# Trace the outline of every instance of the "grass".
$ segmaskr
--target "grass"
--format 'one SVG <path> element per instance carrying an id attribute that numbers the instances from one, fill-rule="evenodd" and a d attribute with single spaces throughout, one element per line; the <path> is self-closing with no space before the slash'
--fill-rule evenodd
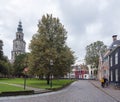
<path id="1" fill-rule="evenodd" d="M 23 91 L 23 88 L 14 86 L 9 85 L 5 84 L 1 84 L 0 82 L 0 94 L 1 92 L 14 91 Z"/>
<path id="2" fill-rule="evenodd" d="M 46 89 L 50 89 L 50 85 L 45 84 L 48 82 L 45 80 L 33 79 L 29 79 L 29 77 L 26 81 L 27 86 L 34 87 L 35 88 Z M 73 80 L 65 79 L 60 79 L 56 80 L 52 80 L 52 88 L 54 89 L 58 88 L 58 89 L 64 86 L 66 86 L 66 85 L 71 83 L 72 81 L 73 83 Z M 3 82 L 13 84 L 17 84 L 24 85 L 24 79 L 22 78 L 6 79 L 8 78 L 0 78 L 0 82 Z M 21 90 L 20 86 L 19 88 L 17 87 L 16 87 L 12 86 L 14 87 L 7 85 L 4 86 L 5 85 L 1 86 L 3 85 L 1 83 L 0 90 L 0 91 L 6 91 L 9 90 L 9 91 L 16 90 Z M 3 89 L 3 87 L 4 87 L 6 86 L 6 89 L 5 87 L 4 90 Z M 12 88 L 9 88 L 10 87 Z"/>

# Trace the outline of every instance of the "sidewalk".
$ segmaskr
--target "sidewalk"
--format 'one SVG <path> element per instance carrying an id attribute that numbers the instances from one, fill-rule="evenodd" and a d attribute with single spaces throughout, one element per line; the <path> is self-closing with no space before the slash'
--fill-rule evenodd
<path id="1" fill-rule="evenodd" d="M 106 88 L 102 88 L 101 85 L 101 83 L 100 82 L 95 80 L 91 80 L 92 81 L 90 81 L 92 85 L 93 83 L 93 85 L 101 90 L 107 94 L 112 97 L 117 101 L 120 102 L 120 90 L 116 89 L 114 89 L 114 88 L 110 86 Z"/>

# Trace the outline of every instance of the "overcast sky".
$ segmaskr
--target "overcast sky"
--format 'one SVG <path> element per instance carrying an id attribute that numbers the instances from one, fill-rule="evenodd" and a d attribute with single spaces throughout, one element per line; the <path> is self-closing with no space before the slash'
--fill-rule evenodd
<path id="1" fill-rule="evenodd" d="M 13 41 L 15 38 L 15 33 L 16 33 L 19 20 L 23 21 L 22 22 L 23 27 L 24 39 L 27 43 L 26 47 L 26 51 L 29 51 L 28 46 L 33 35 L 34 34 L 36 33 L 38 28 L 37 27 L 38 22 L 44 14 L 52 14 L 54 18 L 55 17 L 59 17 L 60 21 L 65 27 L 68 33 L 68 37 L 67 42 L 68 46 L 75 52 L 75 56 L 79 58 L 76 60 L 83 60 L 86 52 L 85 51 L 85 47 L 90 44 L 94 42 L 99 40 L 102 41 L 108 46 L 112 43 L 112 35 L 116 34 L 117 36 L 118 34 L 118 40 L 120 36 L 120 0 L 0 0 L 0 39 L 3 40 L 4 45 L 3 50 L 5 55 L 9 57 L 10 60 L 11 56 L 11 53 L 12 49 Z"/>

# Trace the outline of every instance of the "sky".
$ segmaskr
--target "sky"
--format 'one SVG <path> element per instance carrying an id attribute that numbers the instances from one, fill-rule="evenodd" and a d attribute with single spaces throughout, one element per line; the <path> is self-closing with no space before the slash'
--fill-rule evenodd
<path id="1" fill-rule="evenodd" d="M 118 35 L 118 40 L 120 37 L 120 0 L 0 0 L 0 39 L 4 41 L 3 42 L 4 46 L 3 47 L 4 55 L 11 59 L 11 52 L 13 49 L 13 40 L 15 39 L 16 35 L 15 35 L 17 30 L 18 24 L 18 23 L 21 19 L 22 23 L 24 36 L 24 40 L 26 41 L 26 51 L 29 52 L 29 48 L 28 48 L 33 35 L 36 33 L 38 28 L 37 25 L 42 16 L 48 14 L 52 14 L 54 18 L 55 17 L 59 18 L 61 23 L 63 24 L 67 32 L 67 44 L 71 49 L 71 50 L 75 52 L 75 57 L 77 57 L 77 62 L 79 62 L 83 61 L 86 53 L 86 49 L 85 51 L 86 46 L 90 44 L 99 40 L 99 41 L 103 41 L 105 45 L 109 46 L 112 42 L 112 35 Z"/>

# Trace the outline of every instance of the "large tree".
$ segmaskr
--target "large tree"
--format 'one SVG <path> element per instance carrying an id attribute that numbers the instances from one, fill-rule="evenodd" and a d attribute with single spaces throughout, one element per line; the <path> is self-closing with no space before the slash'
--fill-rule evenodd
<path id="1" fill-rule="evenodd" d="M 94 67 L 98 68 L 99 60 L 99 55 L 102 54 L 102 56 L 105 52 L 107 48 L 106 44 L 105 46 L 104 43 L 101 41 L 97 41 L 93 43 L 92 43 L 86 47 L 86 56 L 85 57 L 86 63 L 92 65 Z"/>
<path id="2" fill-rule="evenodd" d="M 38 25 L 38 29 L 37 33 L 33 35 L 30 45 L 31 54 L 29 58 L 29 59 L 31 63 L 29 63 L 30 65 L 30 69 L 31 73 L 36 75 L 41 76 L 43 75 L 46 76 L 48 85 L 49 83 L 50 74 L 51 74 L 58 77 L 58 76 L 62 76 L 67 73 L 69 68 L 74 62 L 74 58 L 73 53 L 67 45 L 66 46 L 67 33 L 64 27 L 60 22 L 58 18 L 52 17 L 52 15 L 46 14 L 48 15 L 43 15 L 41 20 L 40 20 Z M 53 61 L 52 63 L 50 62 Z M 51 64 L 53 65 L 50 65 Z"/>

